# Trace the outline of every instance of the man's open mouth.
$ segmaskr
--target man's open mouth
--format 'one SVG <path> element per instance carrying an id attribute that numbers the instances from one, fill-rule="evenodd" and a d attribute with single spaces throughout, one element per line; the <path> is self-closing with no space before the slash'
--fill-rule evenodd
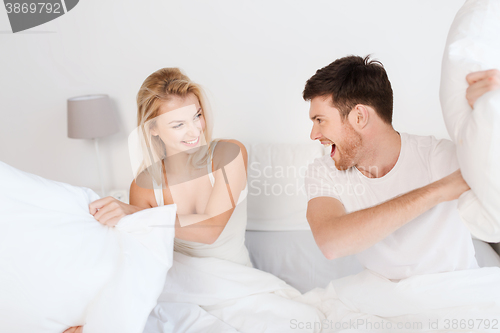
<path id="1" fill-rule="evenodd" d="M 333 158 L 334 155 L 336 150 L 336 146 L 333 142 L 329 141 L 331 142 L 320 142 L 326 147 L 331 145 L 332 148 L 331 149 L 330 156 Z"/>

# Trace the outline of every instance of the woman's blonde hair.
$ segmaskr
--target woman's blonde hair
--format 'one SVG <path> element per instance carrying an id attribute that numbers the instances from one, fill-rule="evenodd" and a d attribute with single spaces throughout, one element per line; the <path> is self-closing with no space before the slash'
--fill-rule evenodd
<path id="1" fill-rule="evenodd" d="M 161 170 L 161 163 L 156 163 L 163 160 L 166 156 L 166 148 L 160 137 L 151 135 L 151 130 L 155 125 L 156 119 L 160 114 L 160 108 L 163 102 L 175 96 L 184 97 L 191 93 L 196 96 L 200 104 L 205 122 L 205 127 L 204 134 L 207 146 L 201 148 L 195 153 L 189 156 L 189 162 L 196 168 L 200 168 L 207 165 L 208 159 L 208 146 L 212 141 L 212 118 L 208 103 L 201 86 L 193 82 L 178 68 L 163 68 L 153 73 L 145 79 L 137 95 L 137 122 L 141 140 L 143 160 L 136 175 L 139 175 L 141 171 L 151 167 L 150 172 L 158 184 L 160 184 Z"/>

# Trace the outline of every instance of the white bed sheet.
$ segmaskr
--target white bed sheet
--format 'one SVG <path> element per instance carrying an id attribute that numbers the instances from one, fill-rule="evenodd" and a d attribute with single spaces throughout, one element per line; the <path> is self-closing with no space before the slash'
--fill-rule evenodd
<path id="1" fill-rule="evenodd" d="M 291 276 L 304 274 L 310 284 L 321 279 L 328 282 L 325 288 L 316 288 L 303 294 L 273 275 L 256 269 L 215 258 L 193 258 L 174 252 L 174 264 L 168 274 L 164 290 L 148 320 L 144 333 L 164 333 L 249 332 L 308 332 L 312 333 L 351 332 L 349 323 L 354 322 L 362 330 L 373 324 L 382 323 L 396 329 L 397 325 L 418 324 L 424 329 L 431 328 L 429 324 L 437 322 L 439 332 L 450 332 L 446 328 L 446 320 L 481 319 L 497 320 L 500 310 L 500 268 L 494 267 L 416 276 L 395 283 L 366 270 L 340 278 L 335 277 L 358 270 L 351 259 L 329 261 L 323 258 L 309 233 L 297 231 L 277 232 L 250 232 L 247 239 L 256 266 L 266 263 L 280 270 L 274 273 L 290 280 Z M 481 265 L 497 265 L 500 259 L 488 244 L 474 241 Z M 329 273 L 323 276 L 317 272 L 320 268 Z M 477 332 L 497 332 L 480 328 Z M 304 266 L 310 270 L 304 273 Z"/>
<path id="2" fill-rule="evenodd" d="M 310 231 L 250 231 L 246 230 L 246 245 L 249 250 L 252 262 L 255 268 L 268 272 L 280 278 L 303 293 L 311 290 L 317 287 L 324 288 L 333 280 L 361 272 L 362 266 L 353 255 L 332 260 L 326 259 L 318 248 Z M 476 257 L 480 267 L 500 267 L 500 257 L 488 243 L 474 239 L 473 241 L 476 251 Z"/>

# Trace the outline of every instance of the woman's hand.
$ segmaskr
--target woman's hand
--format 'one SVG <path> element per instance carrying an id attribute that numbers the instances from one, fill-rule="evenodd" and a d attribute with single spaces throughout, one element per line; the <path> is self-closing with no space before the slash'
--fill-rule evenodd
<path id="1" fill-rule="evenodd" d="M 104 198 L 97 200 L 93 202 L 89 205 L 90 214 L 94 216 L 95 219 L 104 225 L 111 226 L 115 226 L 121 218 L 127 215 L 132 214 L 138 211 L 142 210 L 142 208 L 124 203 L 112 197 L 109 196 Z"/>
<path id="2" fill-rule="evenodd" d="M 500 71 L 497 69 L 493 69 L 489 70 L 481 71 L 477 72 L 473 72 L 467 75 L 466 79 L 469 85 L 469 86 L 466 92 L 466 97 L 470 106 L 473 108 L 474 104 L 479 97 L 486 93 L 490 91 L 495 90 L 500 88 Z"/>
<path id="3" fill-rule="evenodd" d="M 63 333 L 82 333 L 83 330 L 82 326 L 77 326 L 75 327 L 71 327 L 64 331 Z"/>

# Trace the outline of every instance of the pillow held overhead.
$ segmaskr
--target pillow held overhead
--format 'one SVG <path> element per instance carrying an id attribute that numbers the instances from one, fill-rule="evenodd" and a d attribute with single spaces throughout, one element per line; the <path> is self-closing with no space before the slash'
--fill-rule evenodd
<path id="1" fill-rule="evenodd" d="M 465 97 L 468 84 L 465 78 L 471 72 L 496 68 L 500 70 L 500 0 L 468 0 L 458 12 L 448 34 L 442 66 L 440 97 L 444 118 L 449 135 L 456 145 L 458 159 L 463 177 L 471 188 L 460 197 L 458 205 L 462 219 L 474 236 L 485 241 L 500 242 L 500 174 L 497 169 L 500 164 L 500 90 L 491 91 L 478 98 L 472 110 Z"/>

